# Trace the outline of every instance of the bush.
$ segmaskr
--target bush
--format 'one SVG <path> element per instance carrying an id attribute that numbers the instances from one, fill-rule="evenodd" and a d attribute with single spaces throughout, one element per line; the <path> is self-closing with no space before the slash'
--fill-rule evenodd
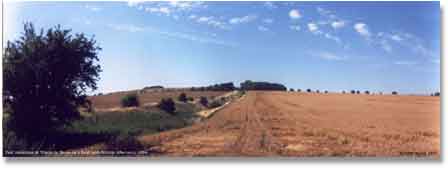
<path id="1" fill-rule="evenodd" d="M 214 108 L 222 106 L 224 101 L 222 100 L 213 100 L 209 105 L 210 108 Z"/>
<path id="2" fill-rule="evenodd" d="M 168 98 L 162 98 L 158 106 L 159 108 L 171 114 L 173 114 L 176 109 L 175 108 L 175 104 L 173 100 L 174 99 Z"/>
<path id="3" fill-rule="evenodd" d="M 320 91 L 318 90 L 316 90 L 316 93 L 320 93 Z"/>
<path id="4" fill-rule="evenodd" d="M 392 91 L 392 95 L 398 95 L 398 92 L 396 91 Z"/>
<path id="5" fill-rule="evenodd" d="M 202 96 L 200 98 L 200 104 L 204 106 L 208 106 L 208 99 L 206 97 Z"/>
<path id="6" fill-rule="evenodd" d="M 325 90 L 324 93 L 327 94 L 328 92 L 329 91 Z"/>
<path id="7" fill-rule="evenodd" d="M 368 95 L 371 93 L 368 91 L 363 92 Z"/>
<path id="8" fill-rule="evenodd" d="M 440 96 L 440 92 L 436 92 L 435 91 L 434 96 Z"/>
<path id="9" fill-rule="evenodd" d="M 347 93 L 343 90 L 342 93 L 343 94 Z"/>
<path id="10" fill-rule="evenodd" d="M 130 93 L 132 94 L 128 94 L 121 99 L 121 103 L 122 107 L 128 107 L 137 106 L 141 105 L 139 103 L 138 97 L 136 93 Z"/>
<path id="11" fill-rule="evenodd" d="M 187 97 L 187 100 L 190 101 L 194 101 L 194 98 L 192 97 Z"/>
<path id="12" fill-rule="evenodd" d="M 187 102 L 188 101 L 187 97 L 185 93 L 181 93 L 178 97 L 178 100 L 182 102 Z"/>
<path id="13" fill-rule="evenodd" d="M 59 26 L 46 30 L 36 31 L 32 23 L 24 23 L 24 31 L 16 41 L 12 42 L 8 41 L 4 48 L 3 63 L 3 103 L 12 109 L 9 117 L 8 130 L 14 131 L 17 137 L 25 139 L 27 143 L 38 142 L 55 132 L 56 128 L 67 125 L 72 121 L 81 117 L 78 107 L 85 106 L 87 99 L 86 92 L 90 90 L 96 90 L 101 67 L 97 64 L 99 60 L 97 55 L 101 48 L 96 45 L 96 41 L 92 38 L 86 37 L 83 33 L 77 34 L 72 34 L 70 29 L 63 29 Z"/>
<path id="14" fill-rule="evenodd" d="M 358 90 L 357 89 L 356 94 L 360 94 L 360 91 Z"/>
<path id="15" fill-rule="evenodd" d="M 307 92 L 310 93 L 313 91 L 311 89 L 307 89 Z"/>
<path id="16" fill-rule="evenodd" d="M 297 89 L 297 92 L 301 92 L 301 89 Z"/>
<path id="17" fill-rule="evenodd" d="M 350 92 L 351 94 L 355 94 L 357 92 L 355 90 L 351 90 Z"/>
<path id="18" fill-rule="evenodd" d="M 290 92 L 294 92 L 294 89 L 292 88 L 289 89 Z"/>

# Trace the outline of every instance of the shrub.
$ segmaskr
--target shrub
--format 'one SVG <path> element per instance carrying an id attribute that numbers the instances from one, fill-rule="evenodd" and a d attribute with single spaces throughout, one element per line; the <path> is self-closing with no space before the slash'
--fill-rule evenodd
<path id="1" fill-rule="evenodd" d="M 342 93 L 343 94 L 347 93 L 343 90 Z"/>
<path id="2" fill-rule="evenodd" d="M 206 97 L 202 96 L 200 98 L 200 104 L 204 106 L 208 106 L 208 99 Z"/>
<path id="3" fill-rule="evenodd" d="M 294 89 L 292 88 L 289 89 L 290 92 L 294 92 Z"/>
<path id="4" fill-rule="evenodd" d="M 325 90 L 324 93 L 327 94 L 328 92 L 329 91 Z"/>
<path id="5" fill-rule="evenodd" d="M 351 90 L 350 92 L 351 94 L 355 94 L 357 92 L 355 90 Z"/>
<path id="6" fill-rule="evenodd" d="M 88 38 L 82 33 L 76 34 L 72 34 L 70 29 L 63 29 L 59 26 L 46 30 L 37 31 L 31 23 L 24 23 L 24 31 L 18 39 L 12 42 L 8 41 L 5 45 L 3 59 L 3 104 L 9 106 L 11 110 L 9 117 L 8 130 L 14 131 L 18 138 L 25 139 L 27 143 L 35 142 L 39 142 L 54 133 L 56 128 L 66 125 L 81 117 L 78 107 L 85 106 L 87 98 L 86 92 L 90 90 L 96 90 L 101 67 L 97 64 L 99 60 L 97 55 L 101 48 L 96 45 L 96 41 L 92 38 Z"/>
<path id="7" fill-rule="evenodd" d="M 194 101 L 194 98 L 192 97 L 187 97 L 187 100 L 190 101 Z"/>
<path id="8" fill-rule="evenodd" d="M 141 105 L 139 103 L 138 97 L 136 93 L 130 93 L 132 94 L 128 94 L 121 99 L 121 103 L 122 107 L 128 107 L 137 106 Z"/>
<path id="9" fill-rule="evenodd" d="M 318 90 L 316 90 L 316 93 L 320 93 L 320 91 Z"/>
<path id="10" fill-rule="evenodd" d="M 187 102 L 188 98 L 187 100 L 187 97 L 185 93 L 181 93 L 178 97 L 178 100 L 182 102 Z"/>
<path id="11" fill-rule="evenodd" d="M 440 96 L 440 92 L 436 92 L 435 91 L 434 96 Z"/>
<path id="12" fill-rule="evenodd" d="M 158 107 L 163 110 L 171 114 L 173 114 L 174 113 L 176 109 L 175 108 L 175 104 L 172 98 L 163 98 L 159 103 Z"/>
<path id="13" fill-rule="evenodd" d="M 360 91 L 358 90 L 357 89 L 356 94 L 360 94 Z"/>
<path id="14" fill-rule="evenodd" d="M 363 92 L 368 95 L 371 93 L 368 91 Z"/>
<path id="15" fill-rule="evenodd" d="M 297 92 L 301 92 L 301 89 L 297 89 Z"/>
<path id="16" fill-rule="evenodd" d="M 223 101 L 221 100 L 212 100 L 214 101 L 210 102 L 209 106 L 210 108 L 214 108 L 219 107 L 223 105 Z"/>
<path id="17" fill-rule="evenodd" d="M 392 95 L 398 95 L 398 92 L 396 91 L 392 91 Z"/>
<path id="18" fill-rule="evenodd" d="M 309 93 L 313 91 L 311 89 L 307 89 L 308 94 Z"/>

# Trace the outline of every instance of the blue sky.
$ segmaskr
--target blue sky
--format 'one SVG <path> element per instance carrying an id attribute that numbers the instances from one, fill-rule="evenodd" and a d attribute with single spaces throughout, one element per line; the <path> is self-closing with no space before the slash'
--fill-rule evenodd
<path id="1" fill-rule="evenodd" d="M 440 90 L 440 11 L 439 2 L 149 2 L 132 1 L 128 2 L 36 2 L 8 3 L 5 7 L 5 40 L 13 40 L 19 36 L 24 22 L 31 21 L 39 28 L 48 28 L 58 24 L 75 32 L 83 32 L 89 36 L 93 35 L 103 49 L 99 55 L 102 69 L 98 92 L 107 92 L 140 88 L 151 85 L 161 85 L 173 87 L 198 86 L 231 81 L 237 84 L 247 79 L 253 80 L 279 82 L 293 88 L 339 91 L 352 89 L 389 92 L 395 90 L 404 93 L 426 93 Z"/>

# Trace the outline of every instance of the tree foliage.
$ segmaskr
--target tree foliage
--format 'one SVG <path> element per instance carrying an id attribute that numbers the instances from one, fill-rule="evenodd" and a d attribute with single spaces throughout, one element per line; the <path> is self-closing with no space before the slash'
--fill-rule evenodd
<path id="1" fill-rule="evenodd" d="M 172 98 L 162 98 L 158 106 L 159 108 L 171 114 L 174 114 L 175 110 L 176 110 L 175 105 L 175 103 Z"/>
<path id="2" fill-rule="evenodd" d="M 185 93 L 181 93 L 178 97 L 178 100 L 182 102 L 187 102 L 188 100 L 187 95 Z"/>
<path id="3" fill-rule="evenodd" d="M 200 101 L 199 101 L 201 105 L 206 106 L 208 106 L 208 99 L 206 97 L 202 96 L 200 97 Z"/>
<path id="4" fill-rule="evenodd" d="M 276 83 L 262 82 L 255 82 L 248 80 L 246 80 L 246 81 L 240 84 L 242 90 L 277 90 L 286 91 L 287 89 L 284 85 Z"/>
<path id="5" fill-rule="evenodd" d="M 8 129 L 13 130 L 17 136 L 32 141 L 46 136 L 58 127 L 80 117 L 78 107 L 87 104 L 86 93 L 90 89 L 95 90 L 101 69 L 98 63 L 98 53 L 101 49 L 93 38 L 88 38 L 83 34 L 72 34 L 70 29 L 63 29 L 59 26 L 44 31 L 43 28 L 37 33 L 32 23 L 24 23 L 24 31 L 19 39 L 13 42 L 8 41 L 4 50 L 3 63 L 3 98 L 4 104 L 8 105 L 11 109 L 10 115 L 8 119 Z"/>
<path id="6" fill-rule="evenodd" d="M 132 94 L 127 94 L 127 95 L 123 97 L 121 101 L 122 107 L 127 107 L 138 106 L 140 105 L 138 97 L 136 93 L 130 93 Z"/>

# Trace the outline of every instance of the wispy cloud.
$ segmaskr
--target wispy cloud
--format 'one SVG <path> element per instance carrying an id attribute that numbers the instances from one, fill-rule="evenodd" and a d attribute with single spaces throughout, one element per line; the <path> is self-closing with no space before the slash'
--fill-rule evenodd
<path id="1" fill-rule="evenodd" d="M 216 37 L 216 34 L 212 33 L 208 36 L 202 36 L 189 33 L 179 32 L 171 32 L 158 29 L 153 27 L 145 26 L 138 26 L 130 24 L 109 24 L 108 27 L 118 31 L 123 31 L 132 33 L 141 32 L 151 33 L 159 35 L 164 37 L 171 38 L 186 40 L 202 43 L 220 45 L 222 46 L 235 47 L 239 45 L 236 43 L 225 41 L 220 40 L 212 37 Z"/>
<path id="2" fill-rule="evenodd" d="M 85 8 L 94 12 L 98 12 L 102 10 L 102 8 L 94 6 L 86 5 L 85 4 Z"/>
<path id="3" fill-rule="evenodd" d="M 341 39 L 338 37 L 329 33 L 325 33 L 324 37 L 325 35 L 325 39 L 326 38 L 334 41 L 338 43 L 341 43 Z"/>
<path id="4" fill-rule="evenodd" d="M 322 52 L 308 52 L 310 55 L 321 58 L 322 59 L 330 61 L 343 61 L 347 59 L 347 57 L 346 56 L 342 56 L 332 53 L 324 51 Z"/>
<path id="5" fill-rule="evenodd" d="M 417 64 L 417 62 L 413 61 L 395 61 L 394 64 L 397 65 L 398 65 L 413 66 Z"/>
<path id="6" fill-rule="evenodd" d="M 141 26 L 138 26 L 130 24 L 110 24 L 107 26 L 115 30 L 119 31 L 132 32 L 130 33 L 140 32 L 145 30 L 145 28 Z"/>
<path id="7" fill-rule="evenodd" d="M 302 28 L 298 25 L 293 25 L 289 26 L 290 29 L 296 31 L 300 31 L 301 29 Z"/>
<path id="8" fill-rule="evenodd" d="M 169 16 L 171 12 L 171 10 L 169 8 L 165 7 L 146 7 L 145 10 L 147 12 L 154 13 L 163 14 Z"/>
<path id="9" fill-rule="evenodd" d="M 230 24 L 242 24 L 247 23 L 253 21 L 257 19 L 257 16 L 255 15 L 245 15 L 247 16 L 237 17 L 231 18 L 229 21 Z"/>
<path id="10" fill-rule="evenodd" d="M 258 28 L 257 26 L 258 30 L 264 32 L 269 31 L 269 28 L 268 28 L 264 26 L 258 26 Z"/>
<path id="11" fill-rule="evenodd" d="M 262 22 L 268 24 L 272 24 L 274 21 L 274 19 L 268 18 L 264 19 L 263 18 Z"/>
<path id="12" fill-rule="evenodd" d="M 128 6 L 130 7 L 134 7 L 144 2 L 144 0 L 128 0 Z"/>
<path id="13" fill-rule="evenodd" d="M 213 16 L 204 16 L 198 17 L 200 16 L 194 16 L 190 15 L 190 18 L 195 19 L 197 23 L 204 24 L 215 27 L 216 28 L 224 29 L 225 30 L 229 30 L 230 28 L 225 21 L 221 21 L 217 18 Z"/>
<path id="14" fill-rule="evenodd" d="M 269 9 L 276 9 L 277 8 L 277 4 L 276 6 L 273 2 L 267 1 L 268 2 L 264 2 L 263 5 L 264 6 Z"/>

